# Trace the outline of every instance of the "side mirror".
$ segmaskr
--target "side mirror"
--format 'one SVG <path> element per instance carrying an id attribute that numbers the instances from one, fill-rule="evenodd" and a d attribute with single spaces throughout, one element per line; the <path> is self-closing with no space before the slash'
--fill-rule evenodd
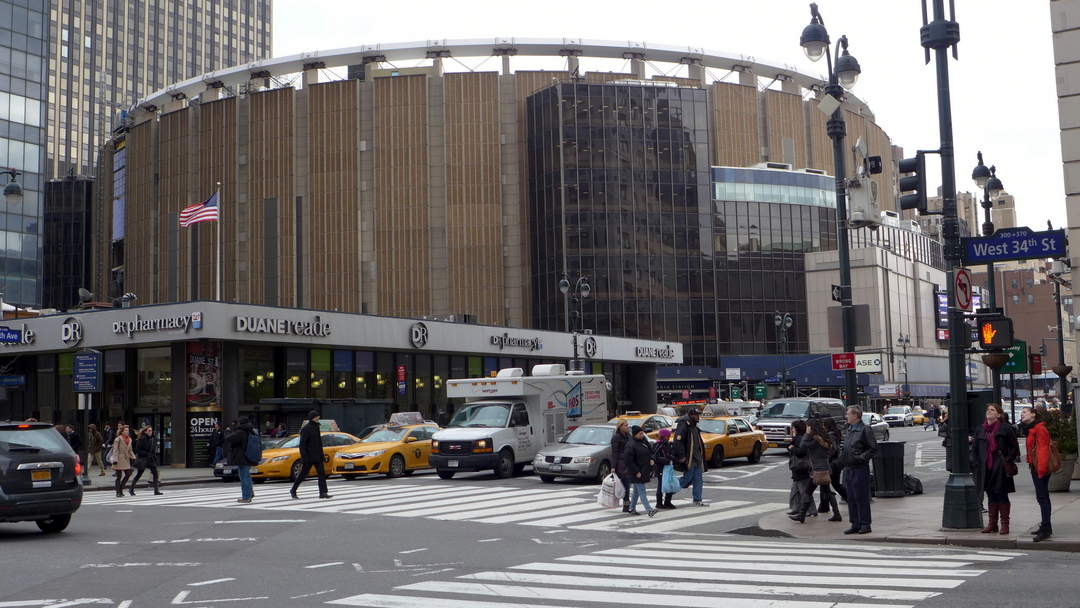
<path id="1" fill-rule="evenodd" d="M 404 442 L 407 443 L 412 443 L 417 441 L 417 438 L 413 436 L 410 436 L 405 438 Z"/>

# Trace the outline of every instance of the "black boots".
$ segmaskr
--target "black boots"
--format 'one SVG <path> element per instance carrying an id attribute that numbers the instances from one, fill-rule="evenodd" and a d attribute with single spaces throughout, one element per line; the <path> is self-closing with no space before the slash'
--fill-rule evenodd
<path id="1" fill-rule="evenodd" d="M 833 515 L 827 521 L 834 522 L 841 522 L 842 518 L 841 514 L 839 510 L 836 496 L 835 494 L 831 496 L 830 504 Z"/>
<path id="2" fill-rule="evenodd" d="M 1033 537 L 1033 542 L 1040 542 L 1049 539 L 1052 535 L 1052 526 L 1048 523 L 1046 524 L 1041 524 L 1039 528 L 1036 532 Z"/>

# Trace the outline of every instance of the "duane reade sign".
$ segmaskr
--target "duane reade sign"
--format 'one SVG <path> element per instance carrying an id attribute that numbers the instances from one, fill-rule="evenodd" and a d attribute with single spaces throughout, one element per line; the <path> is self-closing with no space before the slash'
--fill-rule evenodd
<path id="1" fill-rule="evenodd" d="M 872 353 L 868 354 L 857 354 L 855 361 L 855 369 L 856 373 L 882 373 L 882 357 L 881 353 Z"/>
<path id="2" fill-rule="evenodd" d="M 235 330 L 239 332 L 261 334 L 290 335 L 314 337 L 325 337 L 331 335 L 332 329 L 330 322 L 323 322 L 320 316 L 316 316 L 310 321 L 300 321 L 278 318 L 247 316 L 235 316 Z"/>

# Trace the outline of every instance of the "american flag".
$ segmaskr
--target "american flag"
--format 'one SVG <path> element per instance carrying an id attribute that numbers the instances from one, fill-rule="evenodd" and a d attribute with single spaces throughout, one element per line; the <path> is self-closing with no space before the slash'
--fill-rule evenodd
<path id="1" fill-rule="evenodd" d="M 216 192 L 204 202 L 186 207 L 180 211 L 179 218 L 179 223 L 180 227 L 187 227 L 200 222 L 213 221 L 219 221 L 219 193 Z"/>

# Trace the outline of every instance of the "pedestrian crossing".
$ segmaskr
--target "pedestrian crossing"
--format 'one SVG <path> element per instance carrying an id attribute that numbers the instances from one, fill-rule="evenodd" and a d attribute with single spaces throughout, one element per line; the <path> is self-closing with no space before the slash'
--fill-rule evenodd
<path id="1" fill-rule="evenodd" d="M 646 543 L 559 558 L 553 561 L 524 563 L 503 569 L 471 573 L 444 580 L 427 580 L 394 587 L 390 593 L 363 593 L 329 601 L 328 605 L 389 608 L 550 608 L 604 604 L 683 606 L 737 608 L 910 608 L 957 590 L 966 583 L 1023 554 L 1014 552 L 891 547 L 865 544 L 831 544 L 723 538 L 716 540 L 678 538 L 661 543 Z"/>
<path id="2" fill-rule="evenodd" d="M 726 500 L 702 508 L 691 505 L 688 493 L 673 501 L 677 510 L 660 510 L 654 518 L 628 516 L 617 509 L 605 509 L 596 504 L 597 486 L 511 486 L 482 483 L 473 484 L 400 482 L 383 480 L 380 484 L 348 482 L 331 483 L 331 500 L 317 500 L 309 487 L 301 490 L 303 498 L 296 501 L 289 496 L 289 484 L 257 485 L 254 503 L 238 505 L 239 489 L 237 485 L 224 485 L 218 488 L 173 489 L 161 497 L 148 493 L 121 497 L 105 492 L 85 493 L 83 505 L 138 507 L 195 507 L 318 513 L 337 513 L 405 518 L 415 517 L 446 521 L 463 521 L 487 524 L 516 524 L 539 527 L 641 533 L 672 532 L 688 529 L 696 531 L 737 518 L 758 515 L 788 508 L 787 503 Z"/>
<path id="3" fill-rule="evenodd" d="M 915 454 L 914 466 L 918 468 L 927 468 L 940 471 L 946 469 L 946 450 L 941 444 L 941 440 L 939 439 L 920 443 L 916 445 Z"/>

